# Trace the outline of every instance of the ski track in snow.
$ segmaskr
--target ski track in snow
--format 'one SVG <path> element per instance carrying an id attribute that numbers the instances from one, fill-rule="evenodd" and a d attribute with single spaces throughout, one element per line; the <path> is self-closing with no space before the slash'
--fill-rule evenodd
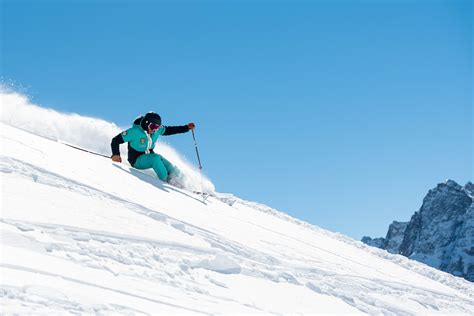
<path id="1" fill-rule="evenodd" d="M 1 138 L 12 152 L 3 152 L 0 161 L 2 176 L 2 191 L 7 199 L 3 206 L 0 224 L 2 237 L 1 288 L 2 304 L 7 312 L 80 313 L 148 314 L 158 312 L 210 314 L 232 312 L 258 313 L 319 312 L 356 312 L 374 314 L 403 315 L 452 312 L 470 314 L 474 309 L 473 287 L 471 283 L 430 268 L 422 264 L 369 247 L 342 235 L 331 233 L 259 204 L 237 199 L 232 208 L 213 196 L 205 206 L 191 193 L 166 186 L 158 180 L 144 178 L 115 165 L 107 170 L 148 192 L 158 191 L 164 203 L 143 202 L 133 193 L 112 185 L 97 175 L 96 165 L 105 161 L 72 150 L 3 125 Z M 59 215 L 68 202 L 77 209 L 77 218 L 68 218 L 73 210 L 63 217 Z M 106 302 L 101 304 L 99 296 L 92 299 L 86 296 L 89 290 L 98 295 L 112 295 Z M 154 234 L 135 228 L 141 222 L 156 228 Z M 252 288 L 268 290 L 267 298 L 264 293 L 247 294 Z M 126 225 L 121 228 L 103 225 L 109 221 Z M 51 157 L 50 151 L 64 154 L 69 158 Z M 68 171 L 66 176 L 56 164 L 60 161 Z M 163 200 L 171 195 L 170 202 L 181 203 L 184 209 Z M 74 165 L 67 165 L 68 159 L 79 155 Z M 37 204 L 44 215 L 34 213 Z M 207 224 L 201 217 L 211 216 Z M 20 207 L 27 202 L 29 209 Z M 21 187 L 29 193 L 22 194 Z M 289 297 L 279 297 L 283 293 Z"/>

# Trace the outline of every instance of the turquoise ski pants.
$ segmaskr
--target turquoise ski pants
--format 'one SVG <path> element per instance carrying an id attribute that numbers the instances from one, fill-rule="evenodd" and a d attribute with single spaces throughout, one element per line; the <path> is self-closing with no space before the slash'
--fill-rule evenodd
<path id="1" fill-rule="evenodd" d="M 172 164 L 166 159 L 158 154 L 154 153 L 152 154 L 144 154 L 138 157 L 133 167 L 139 169 L 146 169 L 153 168 L 159 179 L 163 181 L 168 181 L 168 176 L 172 177 L 179 174 L 177 167 Z"/>

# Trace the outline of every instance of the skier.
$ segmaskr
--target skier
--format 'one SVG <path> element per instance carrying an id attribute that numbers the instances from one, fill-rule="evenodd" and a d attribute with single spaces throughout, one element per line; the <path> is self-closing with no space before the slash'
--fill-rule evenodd
<path id="1" fill-rule="evenodd" d="M 165 126 L 161 125 L 161 118 L 157 113 L 149 112 L 148 113 L 135 119 L 132 127 L 122 132 L 113 138 L 111 143 L 112 153 L 111 159 L 115 162 L 122 162 L 119 149 L 119 145 L 125 142 L 128 142 L 128 160 L 132 167 L 139 169 L 146 169 L 153 168 L 160 180 L 179 185 L 182 176 L 178 168 L 172 164 L 166 159 L 160 155 L 154 152 L 154 147 L 157 140 L 160 135 L 166 136 L 180 133 L 184 133 L 195 128 L 195 124 L 191 123 L 181 126 Z"/>

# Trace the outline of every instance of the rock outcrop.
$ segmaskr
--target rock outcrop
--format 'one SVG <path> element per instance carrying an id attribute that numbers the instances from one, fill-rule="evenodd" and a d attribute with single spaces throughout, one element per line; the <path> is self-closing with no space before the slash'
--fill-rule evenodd
<path id="1" fill-rule="evenodd" d="M 400 222 L 394 221 L 389 227 L 386 237 L 373 239 L 365 236 L 362 241 L 369 245 L 384 249 L 395 254 L 400 254 L 463 278 L 474 282 L 474 206 L 473 201 L 474 185 L 470 182 L 463 187 L 451 180 L 447 180 L 428 192 L 419 211 L 414 214 L 409 222 Z"/>

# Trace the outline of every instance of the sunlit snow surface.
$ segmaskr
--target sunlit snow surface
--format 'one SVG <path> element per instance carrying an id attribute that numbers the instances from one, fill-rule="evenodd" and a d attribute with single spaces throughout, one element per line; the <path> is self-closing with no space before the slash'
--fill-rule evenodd
<path id="1" fill-rule="evenodd" d="M 198 195 L 171 187 L 150 176 L 139 173 L 123 164 L 114 164 L 110 160 L 79 151 L 52 140 L 13 127 L 0 123 L 1 154 L 0 163 L 2 194 L 1 211 L 1 313 L 39 313 L 46 314 L 69 313 L 160 314 L 283 313 L 316 313 L 423 314 L 446 313 L 469 314 L 474 311 L 474 287 L 472 283 L 428 267 L 420 263 L 373 248 L 339 234 L 335 234 L 292 218 L 260 204 L 238 200 L 231 206 L 215 197 L 210 197 L 204 205 Z"/>

